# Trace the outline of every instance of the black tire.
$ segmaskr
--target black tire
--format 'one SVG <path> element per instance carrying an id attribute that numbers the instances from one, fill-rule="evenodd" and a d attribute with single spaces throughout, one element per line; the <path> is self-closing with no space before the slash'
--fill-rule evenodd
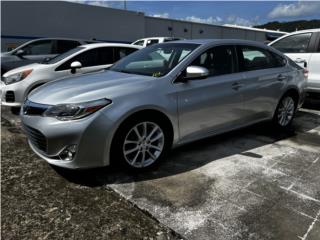
<path id="1" fill-rule="evenodd" d="M 22 108 L 18 107 L 11 107 L 11 113 L 15 115 L 19 115 L 20 113 L 20 109 Z"/>
<path id="2" fill-rule="evenodd" d="M 161 118 L 158 118 L 154 116 L 139 116 L 130 118 L 123 123 L 117 131 L 112 142 L 111 149 L 111 165 L 117 165 L 122 167 L 126 167 L 127 169 L 139 172 L 153 169 L 158 167 L 162 159 L 167 155 L 168 151 L 171 147 L 171 134 L 169 129 Z M 164 136 L 163 148 L 160 154 L 155 161 L 151 164 L 147 166 L 143 167 L 137 167 L 130 165 L 125 156 L 124 151 L 124 143 L 130 131 L 136 126 L 143 122 L 147 122 L 156 124 L 161 130 Z"/>
<path id="3" fill-rule="evenodd" d="M 297 99 L 293 96 L 290 94 L 285 94 L 280 100 L 278 104 L 275 112 L 273 118 L 273 122 L 276 127 L 280 129 L 287 130 L 291 129 L 292 123 L 295 116 L 296 111 L 297 107 Z M 283 111 L 284 106 L 286 103 L 286 101 L 290 101 L 290 107 L 292 102 L 293 103 L 293 107 L 292 112 L 293 110 L 291 117 L 285 121 L 283 121 L 283 117 L 281 120 L 281 111 Z"/>

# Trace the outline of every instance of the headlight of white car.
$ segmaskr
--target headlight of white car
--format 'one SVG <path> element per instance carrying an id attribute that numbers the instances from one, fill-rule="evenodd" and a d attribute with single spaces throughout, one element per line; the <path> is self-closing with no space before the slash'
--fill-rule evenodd
<path id="1" fill-rule="evenodd" d="M 26 78 L 33 70 L 34 69 L 29 69 L 16 73 L 7 75 L 5 74 L 3 78 L 4 83 L 8 85 L 9 84 L 15 83 L 20 81 Z"/>
<path id="2" fill-rule="evenodd" d="M 72 104 L 61 104 L 52 106 L 47 109 L 43 114 L 43 116 L 48 117 L 54 117 L 62 121 L 72 120 L 79 119 L 85 117 L 89 115 L 110 104 L 113 101 L 106 99 L 101 99 L 97 100 L 88 102 Z"/>

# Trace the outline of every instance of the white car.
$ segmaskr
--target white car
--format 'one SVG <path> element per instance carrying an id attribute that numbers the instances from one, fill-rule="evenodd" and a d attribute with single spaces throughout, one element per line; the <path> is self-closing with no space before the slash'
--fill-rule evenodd
<path id="1" fill-rule="evenodd" d="M 307 91 L 309 95 L 320 95 L 320 29 L 309 29 L 311 30 L 306 30 L 294 32 L 281 37 L 274 41 L 269 44 L 271 46 L 284 53 L 285 54 L 299 65 L 308 69 Z"/>
<path id="2" fill-rule="evenodd" d="M 183 40 L 182 38 L 164 37 L 151 37 L 149 38 L 145 38 L 136 40 L 136 41 L 130 44 L 135 45 L 136 45 L 140 46 L 145 47 L 155 44 L 166 42 L 172 41 Z"/>
<path id="3" fill-rule="evenodd" d="M 7 72 L 2 76 L 1 93 L 1 99 L 2 105 L 14 107 L 19 107 L 24 101 L 27 95 L 34 89 L 47 82 L 77 74 L 81 74 L 101 70 L 110 66 L 120 59 L 141 48 L 142 47 L 129 44 L 107 43 L 95 43 L 93 44 L 83 45 L 70 50 L 67 52 L 53 58 L 47 62 L 41 63 L 36 63 L 17 68 Z"/>

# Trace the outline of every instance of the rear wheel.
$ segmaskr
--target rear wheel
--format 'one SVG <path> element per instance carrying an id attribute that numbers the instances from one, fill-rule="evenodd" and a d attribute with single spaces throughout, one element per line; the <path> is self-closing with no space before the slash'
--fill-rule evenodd
<path id="1" fill-rule="evenodd" d="M 285 95 L 280 101 L 277 107 L 276 111 L 274 115 L 274 122 L 278 127 L 283 128 L 288 128 L 292 123 L 295 113 L 297 105 L 296 100 L 290 95 Z"/>
<path id="2" fill-rule="evenodd" d="M 144 118 L 132 119 L 132 121 L 128 121 L 124 124 L 122 126 L 116 134 L 111 150 L 113 163 L 117 159 L 122 164 L 132 169 L 140 170 L 144 169 L 148 169 L 157 165 L 163 157 L 169 148 L 169 134 L 164 124 L 163 125 L 159 119 L 155 119 L 148 117 L 150 118 Z"/>

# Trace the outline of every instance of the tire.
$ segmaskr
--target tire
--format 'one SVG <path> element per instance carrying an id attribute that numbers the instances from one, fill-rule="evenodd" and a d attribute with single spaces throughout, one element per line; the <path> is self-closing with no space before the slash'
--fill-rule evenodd
<path id="1" fill-rule="evenodd" d="M 276 126 L 281 129 L 289 129 L 291 126 L 296 112 L 297 106 L 297 101 L 292 95 L 286 94 L 281 99 L 278 104 L 278 105 L 274 114 L 273 121 Z"/>
<path id="2" fill-rule="evenodd" d="M 125 121 L 120 127 L 116 133 L 111 148 L 111 158 L 112 164 L 117 164 L 125 167 L 131 170 L 140 171 L 148 170 L 159 165 L 159 164 L 170 148 L 171 144 L 170 132 L 161 119 L 149 116 L 147 117 L 143 116 L 134 118 L 131 118 Z"/>
<path id="3" fill-rule="evenodd" d="M 12 114 L 17 115 L 21 114 L 20 113 L 20 109 L 22 108 L 18 107 L 11 107 L 11 109 L 10 109 Z"/>

